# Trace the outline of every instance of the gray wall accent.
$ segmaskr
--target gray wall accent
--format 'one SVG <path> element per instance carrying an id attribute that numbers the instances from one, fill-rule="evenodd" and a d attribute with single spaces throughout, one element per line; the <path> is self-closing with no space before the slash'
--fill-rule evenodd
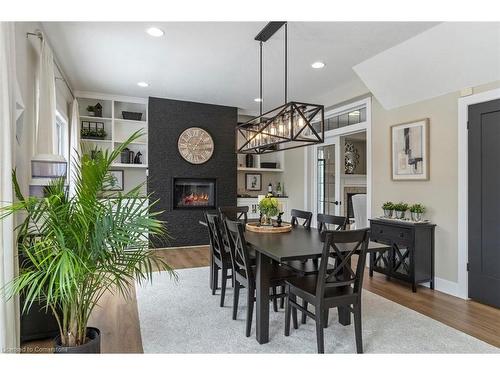
<path id="1" fill-rule="evenodd" d="M 235 129 L 237 122 L 237 108 L 176 100 L 150 97 L 148 115 L 149 126 L 148 143 L 149 174 L 148 181 L 148 191 L 153 194 L 153 199 L 160 199 L 155 207 L 156 211 L 164 211 L 159 218 L 167 222 L 167 230 L 172 238 L 167 241 L 158 239 L 154 241 L 154 247 L 187 246 L 208 244 L 208 231 L 197 222 L 203 218 L 203 209 L 177 210 L 172 209 L 172 193 L 173 178 L 179 177 L 190 178 L 215 178 L 217 182 L 216 191 L 216 206 L 223 206 L 236 205 L 237 188 L 237 160 L 235 150 Z M 197 165 L 190 164 L 181 157 L 177 148 L 178 138 L 182 132 L 189 127 L 201 127 L 210 133 L 214 141 L 214 152 L 210 160 L 203 164 Z"/>

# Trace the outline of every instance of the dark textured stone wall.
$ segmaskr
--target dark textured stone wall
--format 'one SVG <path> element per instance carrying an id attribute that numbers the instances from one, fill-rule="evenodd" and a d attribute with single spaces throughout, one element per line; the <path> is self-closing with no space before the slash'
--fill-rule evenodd
<path id="1" fill-rule="evenodd" d="M 237 122 L 237 110 L 235 107 L 219 106 L 200 103 L 149 97 L 148 122 L 148 162 L 149 166 L 148 191 L 153 194 L 153 199 L 160 199 L 154 210 L 164 211 L 159 218 L 167 222 L 167 229 L 172 238 L 167 241 L 154 240 L 155 247 L 186 246 L 208 244 L 208 235 L 206 229 L 197 222 L 204 217 L 202 209 L 172 210 L 173 179 L 181 177 L 188 178 L 216 178 L 216 206 L 236 205 L 237 189 L 237 160 L 235 150 L 235 129 Z M 183 131 L 190 127 L 201 127 L 210 133 L 214 141 L 214 153 L 209 161 L 200 165 L 193 165 L 184 160 L 180 155 L 177 148 L 178 138 Z"/>

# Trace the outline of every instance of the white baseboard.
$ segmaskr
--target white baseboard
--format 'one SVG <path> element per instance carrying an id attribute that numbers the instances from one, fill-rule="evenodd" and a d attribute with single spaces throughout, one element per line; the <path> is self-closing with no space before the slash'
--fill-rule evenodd
<path id="1" fill-rule="evenodd" d="M 435 277 L 434 289 L 439 291 L 459 298 L 466 299 L 460 294 L 459 289 L 459 284 L 456 282 L 452 282 L 448 280 Z M 430 283 L 425 283 L 419 284 L 426 287 L 430 287 Z"/>

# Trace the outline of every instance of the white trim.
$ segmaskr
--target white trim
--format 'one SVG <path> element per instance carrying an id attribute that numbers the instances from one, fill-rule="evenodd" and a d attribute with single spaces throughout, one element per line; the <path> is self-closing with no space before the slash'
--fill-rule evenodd
<path id="1" fill-rule="evenodd" d="M 435 277 L 434 281 L 435 283 L 435 290 L 447 294 L 460 298 L 462 298 L 460 293 L 459 290 L 459 284 L 448 280 Z M 428 282 L 426 283 L 418 284 L 429 288 L 430 288 L 430 283 Z"/>
<path id="2" fill-rule="evenodd" d="M 367 162 L 366 187 L 367 193 L 367 218 L 371 218 L 372 208 L 372 130 L 372 103 L 371 96 L 363 99 L 335 108 L 325 113 L 325 119 L 354 109 L 366 107 L 366 121 L 360 123 L 339 128 L 328 131 L 325 131 L 325 143 L 328 138 L 340 136 L 344 136 L 362 131 L 366 131 L 366 144 L 367 150 L 366 154 Z M 304 182 L 304 209 L 311 209 L 308 203 L 308 199 L 311 194 L 311 183 L 308 177 L 308 169 L 311 163 L 311 147 L 304 147 Z M 313 200 L 312 204 L 314 207 L 315 203 Z"/>
<path id="3" fill-rule="evenodd" d="M 457 296 L 464 299 L 468 299 L 468 277 L 466 267 L 468 259 L 468 136 L 467 132 L 468 110 L 468 106 L 475 104 L 500 98 L 500 88 L 457 99 L 458 100 L 458 188 L 458 271 Z"/>

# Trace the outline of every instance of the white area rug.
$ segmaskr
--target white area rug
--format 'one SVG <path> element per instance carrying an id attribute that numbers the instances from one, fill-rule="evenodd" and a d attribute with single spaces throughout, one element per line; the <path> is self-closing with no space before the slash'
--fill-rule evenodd
<path id="1" fill-rule="evenodd" d="M 270 305 L 270 342 L 260 346 L 255 339 L 255 308 L 251 337 L 245 337 L 246 296 L 244 288 L 240 294 L 238 320 L 232 321 L 232 306 L 233 288 L 227 288 L 225 308 L 219 307 L 220 298 L 219 291 L 214 297 L 208 288 L 209 271 L 207 267 L 178 270 L 179 280 L 177 284 L 165 273 L 155 274 L 152 285 L 142 286 L 136 285 L 139 314 L 144 353 L 316 353 L 316 339 L 314 322 L 310 318 L 306 325 L 299 324 L 299 329 L 295 330 L 291 326 L 291 336 L 284 337 L 284 309 L 274 313 Z M 363 336 L 365 353 L 500 353 L 499 349 L 464 333 L 370 292 L 363 290 Z M 354 325 L 343 326 L 338 323 L 337 309 L 330 309 L 329 327 L 325 329 L 325 353 L 355 353 Z"/>

